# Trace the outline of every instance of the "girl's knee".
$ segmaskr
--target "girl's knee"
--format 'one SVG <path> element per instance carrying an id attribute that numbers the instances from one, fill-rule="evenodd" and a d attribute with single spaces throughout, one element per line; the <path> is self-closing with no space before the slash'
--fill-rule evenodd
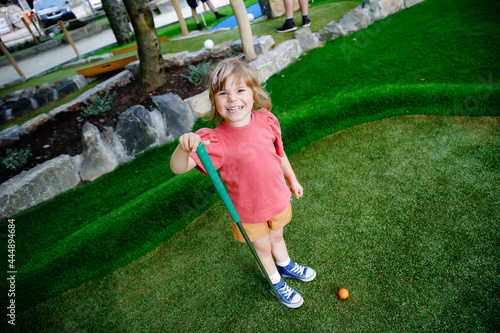
<path id="1" fill-rule="evenodd" d="M 283 241 L 283 229 L 281 229 L 277 231 L 270 231 L 270 233 L 269 235 L 271 243 L 278 243 Z"/>

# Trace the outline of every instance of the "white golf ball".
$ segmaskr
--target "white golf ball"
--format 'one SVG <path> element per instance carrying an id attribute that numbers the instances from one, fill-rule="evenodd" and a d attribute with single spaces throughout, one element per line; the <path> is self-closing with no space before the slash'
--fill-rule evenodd
<path id="1" fill-rule="evenodd" d="M 248 16 L 249 21 L 252 22 L 254 19 L 254 15 L 251 13 L 249 13 Z"/>
<path id="2" fill-rule="evenodd" d="M 211 39 L 207 39 L 204 43 L 204 47 L 207 49 L 212 49 L 214 47 L 214 43 Z"/>

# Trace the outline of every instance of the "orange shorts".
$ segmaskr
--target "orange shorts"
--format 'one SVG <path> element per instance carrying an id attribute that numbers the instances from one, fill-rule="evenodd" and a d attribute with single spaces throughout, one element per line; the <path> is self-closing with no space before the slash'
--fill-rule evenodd
<path id="1" fill-rule="evenodd" d="M 263 223 L 241 223 L 250 240 L 251 241 L 265 237 L 269 232 L 269 230 L 278 230 L 282 228 L 290 222 L 292 218 L 292 214 L 291 203 L 289 203 L 286 209 L 282 212 L 272 218 L 268 221 Z M 237 225 L 232 220 L 232 226 L 233 234 L 235 239 L 241 242 L 245 242 L 245 240 Z"/>

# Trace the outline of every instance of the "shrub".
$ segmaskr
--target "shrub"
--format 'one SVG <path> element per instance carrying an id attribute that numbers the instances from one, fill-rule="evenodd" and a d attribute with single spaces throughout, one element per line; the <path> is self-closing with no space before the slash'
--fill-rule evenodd
<path id="1" fill-rule="evenodd" d="M 27 162 L 27 160 L 30 154 L 30 150 L 29 148 L 25 150 L 21 149 L 22 150 L 13 149 L 7 149 L 6 152 L 6 156 L 1 162 L 7 169 L 16 170 L 17 170 L 23 167 Z"/>
<path id="2" fill-rule="evenodd" d="M 102 97 L 98 95 L 93 98 L 91 104 L 86 107 L 82 107 L 81 116 L 87 117 L 99 115 L 103 114 L 111 109 L 111 104 L 113 100 L 117 94 L 116 92 L 110 95 L 109 91 L 106 91 Z"/>
<path id="3" fill-rule="evenodd" d="M 204 80 L 208 73 L 209 65 L 210 67 L 210 62 L 206 63 L 200 63 L 196 66 L 195 66 L 191 64 L 188 65 L 188 75 L 181 74 L 181 76 L 185 78 L 192 84 L 196 86 L 200 85 Z"/>

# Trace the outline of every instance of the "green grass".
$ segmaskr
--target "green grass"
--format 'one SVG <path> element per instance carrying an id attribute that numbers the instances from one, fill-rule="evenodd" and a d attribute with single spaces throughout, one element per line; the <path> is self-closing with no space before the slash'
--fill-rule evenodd
<path id="1" fill-rule="evenodd" d="M 494 331 L 498 321 L 498 272 L 500 203 L 500 118 L 476 117 L 404 116 L 365 124 L 345 130 L 316 142 L 293 155 L 291 162 L 305 190 L 305 197 L 293 201 L 294 219 L 285 229 L 285 237 L 292 257 L 315 268 L 319 274 L 311 283 L 289 280 L 289 284 L 303 294 L 306 303 L 298 310 L 288 310 L 300 332 L 423 331 Z M 229 220 L 222 204 L 218 203 L 182 231 L 145 256 L 101 279 L 96 279 L 19 315 L 19 321 L 26 324 L 25 331 L 55 331 L 156 332 L 275 332 L 290 331 L 279 305 L 271 295 L 246 246 L 233 240 Z M 343 301 L 336 294 L 342 286 L 350 291 L 350 298 Z"/>
<path id="2" fill-rule="evenodd" d="M 322 137 L 352 126 L 403 114 L 458 115 L 460 116 L 499 116 L 498 57 L 494 45 L 498 45 L 498 4 L 492 5 L 485 0 L 429 0 L 374 24 L 373 26 L 309 52 L 298 61 L 266 82 L 274 103 L 273 111 L 279 118 L 288 155 L 297 161 L 294 154 Z M 195 172 L 175 177 L 167 165 L 176 143 L 170 143 L 144 153 L 128 164 L 99 179 L 17 215 L 16 240 L 21 245 L 17 250 L 18 284 L 24 286 L 15 295 L 20 312 L 91 280 L 91 284 L 118 284 L 111 275 L 104 280 L 98 279 L 153 251 L 219 200 L 206 178 Z M 110 317 L 93 323 L 105 327 L 120 326 L 116 319 L 127 315 L 127 323 L 141 325 L 137 314 L 148 303 L 148 311 L 157 315 L 162 307 L 151 306 L 149 299 L 139 298 L 138 310 L 127 307 L 122 311 L 123 301 L 110 309 L 108 302 L 116 296 L 110 291 L 106 302 L 97 295 L 87 295 L 86 301 L 75 307 L 85 313 L 87 307 L 106 308 Z M 354 263 L 350 255 L 360 259 L 367 250 L 361 253 L 356 242 L 348 241 L 345 246 L 353 249 L 352 253 L 340 252 L 337 259 L 328 261 L 330 243 L 324 243 L 319 254 L 315 245 L 304 245 L 302 261 L 317 256 L 317 265 L 323 260 L 334 269 L 337 261 L 345 257 Z M 231 310 L 217 321 L 222 325 L 225 319 L 228 324 L 234 317 L 234 305 L 249 306 L 237 284 L 232 284 L 229 290 L 220 288 L 210 299 Z M 377 214 L 385 222 L 401 215 L 407 201 L 415 205 L 410 193 L 403 193 L 401 199 L 390 197 L 402 206 L 382 205 Z M 468 192 L 469 187 L 446 205 L 446 212 L 459 212 L 452 217 L 470 217 L 463 214 L 470 195 L 473 198 L 485 191 Z M 448 194 L 448 188 L 435 192 L 432 186 L 418 192 L 418 199 L 425 199 L 431 212 L 442 206 L 440 194 Z M 391 317 L 378 321 L 377 313 L 363 321 L 367 325 L 361 331 L 376 331 L 381 322 L 404 324 L 401 307 Z M 363 314 L 365 302 L 337 303 L 347 307 L 352 303 L 360 311 L 353 312 L 348 308 L 330 309 L 349 323 Z M 359 180 L 355 187 L 338 189 L 355 193 L 351 207 L 366 207 L 366 202 L 358 202 L 358 192 L 373 190 L 373 183 Z M 399 288 L 394 300 L 400 307 L 407 281 L 402 278 L 406 257 L 394 268 L 401 280 L 394 285 Z M 497 160 L 487 161 L 487 155 L 493 158 L 499 154 L 486 143 L 488 148 L 477 146 L 486 170 L 488 167 L 498 168 Z M 477 220 L 481 225 L 488 226 L 489 216 L 498 216 L 497 203 L 489 201 L 484 203 L 484 213 Z M 217 309 L 203 297 L 196 303 L 196 317 L 210 318 L 211 312 Z M 203 242 L 205 250 L 214 248 L 218 259 L 231 251 L 220 240 Z M 52 319 L 57 322 L 57 310 L 41 307 L 36 317 L 49 326 Z M 248 265 L 239 264 L 224 275 L 239 282 L 249 271 Z M 173 272 L 167 270 L 149 279 L 166 288 L 177 285 L 168 278 Z M 331 285 L 331 293 L 340 285 L 350 288 L 361 271 L 350 269 L 351 275 L 338 280 L 339 285 Z M 387 232 L 395 231 L 394 223 L 400 223 L 401 234 L 409 237 L 412 226 L 407 220 L 392 222 Z M 451 320 L 457 316 L 456 308 L 429 308 Z M 358 279 L 367 285 L 385 281 L 383 275 L 369 275 Z M 439 167 L 445 176 L 457 174 L 459 166 L 440 164 Z M 319 219 L 322 215 L 320 208 L 327 210 L 334 201 L 310 205 L 318 212 L 313 215 Z M 260 289 L 265 282 L 257 279 L 254 272 L 248 278 L 252 290 Z M 381 309 L 392 309 L 389 296 L 380 297 L 376 303 Z M 187 249 L 198 244 L 194 241 L 173 254 L 191 259 Z M 263 315 L 276 321 L 281 315 L 275 304 L 269 304 L 267 308 L 277 312 Z M 309 240 L 309 231 L 298 231 L 290 241 Z M 260 305 L 266 301 L 264 289 L 249 305 Z M 454 272 L 440 270 L 440 282 L 453 277 Z M 327 286 L 320 279 L 317 286 L 305 287 L 300 290 L 307 293 L 307 287 L 324 291 Z M 311 303 L 313 313 L 325 311 L 318 302 Z M 182 328 L 198 321 L 190 316 L 183 323 L 177 323 Z M 192 274 L 182 281 L 199 278 L 191 266 L 186 268 Z M 324 278 L 333 278 L 342 272 L 323 272 Z M 325 327 L 338 322 L 323 315 Z M 356 292 L 365 295 L 370 290 L 355 286 Z M 314 172 L 314 162 L 301 177 Z M 345 236 L 360 237 L 347 228 Z M 492 134 L 491 141 L 493 146 L 499 139 Z M 490 233 L 492 241 L 498 243 L 497 235 Z M 68 320 L 67 325 L 86 325 Z M 490 291 L 499 283 L 487 284 Z M 424 299 L 419 299 L 419 306 L 425 308 Z M 131 274 L 150 269 L 145 266 Z M 423 222 L 434 227 L 425 216 Z M 406 276 L 412 277 L 413 265 Z M 130 297 L 136 299 L 140 289 Z M 460 219 L 457 225 L 468 225 Z M 326 231 L 325 226 L 314 232 Z M 432 164 L 428 159 L 421 165 Z M 421 140 L 429 140 L 423 133 Z M 243 261 L 225 260 L 224 263 Z M 182 320 L 182 315 L 171 309 Z M 191 293 L 184 287 L 179 290 Z M 390 238 L 403 242 L 402 238 Z M 247 259 L 248 253 L 240 254 Z"/>

